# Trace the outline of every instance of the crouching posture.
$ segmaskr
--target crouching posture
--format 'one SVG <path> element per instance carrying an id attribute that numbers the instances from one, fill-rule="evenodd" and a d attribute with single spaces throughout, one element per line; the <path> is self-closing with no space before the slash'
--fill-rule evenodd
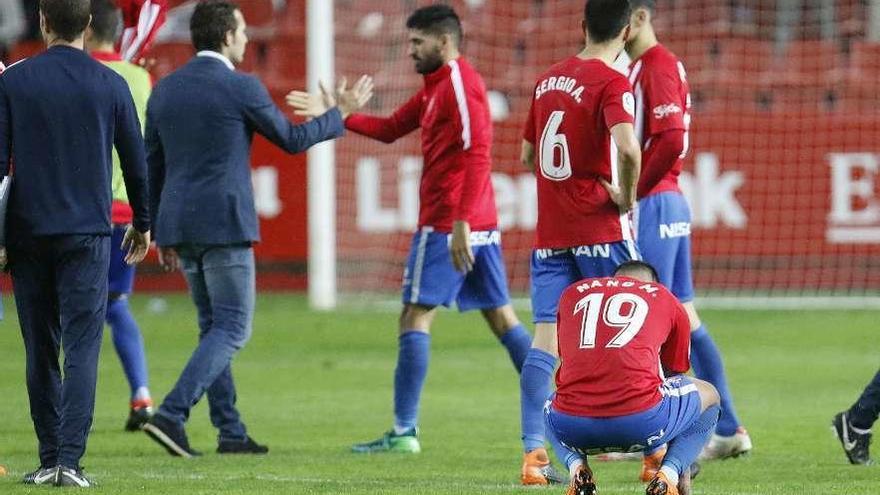
<path id="1" fill-rule="evenodd" d="M 568 494 L 595 495 L 596 484 L 587 460 L 588 456 L 606 452 L 644 452 L 648 455 L 662 455 L 662 465 L 649 481 L 646 495 L 685 495 L 689 492 L 690 468 L 715 429 L 719 415 L 719 395 L 710 383 L 680 375 L 689 369 L 689 346 L 690 326 L 686 311 L 671 293 L 657 282 L 656 271 L 647 263 L 632 261 L 620 265 L 614 277 L 586 279 L 569 286 L 561 295 L 558 314 L 558 337 L 561 365 L 556 375 L 557 392 L 545 408 L 545 419 L 551 432 L 572 451 L 565 460 L 572 477 Z M 657 362 L 672 376 L 666 379 Z"/>

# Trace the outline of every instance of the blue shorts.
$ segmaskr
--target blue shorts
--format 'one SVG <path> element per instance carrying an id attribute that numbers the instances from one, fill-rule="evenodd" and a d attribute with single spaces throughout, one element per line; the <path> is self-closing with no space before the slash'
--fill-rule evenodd
<path id="1" fill-rule="evenodd" d="M 440 305 L 448 307 L 455 301 L 461 312 L 476 309 L 491 309 L 509 304 L 509 296 L 506 272 L 500 245 L 500 231 L 471 232 L 471 244 L 475 260 L 473 270 L 465 275 L 454 268 L 449 251 L 450 233 L 436 232 L 430 227 L 423 227 L 414 234 L 404 274 L 402 296 L 403 303 L 434 307 Z"/>
<path id="2" fill-rule="evenodd" d="M 657 270 L 661 283 L 665 286 L 682 302 L 688 302 L 694 300 L 694 291 L 692 274 L 690 232 L 691 228 L 691 213 L 685 197 L 677 192 L 671 191 L 649 196 L 639 201 L 635 220 L 637 232 L 637 242 L 644 260 L 649 263 Z"/>
<path id="3" fill-rule="evenodd" d="M 620 264 L 635 259 L 640 259 L 638 249 L 633 241 L 621 241 L 616 243 L 600 244 L 559 250 L 547 249 L 538 249 L 533 251 L 531 259 L 531 300 L 534 323 L 555 323 L 559 300 L 563 291 L 570 285 L 585 278 L 611 277 Z"/>
<path id="4" fill-rule="evenodd" d="M 696 387 L 688 377 L 681 375 L 667 379 L 661 387 L 662 399 L 660 403 L 648 410 L 626 416 L 594 418 L 564 414 L 553 408 L 548 401 L 544 411 L 546 424 L 564 445 L 584 456 L 608 452 L 626 452 L 651 451 L 675 438 L 692 425 L 701 415 L 701 403 L 699 393 Z"/>
<path id="5" fill-rule="evenodd" d="M 122 250 L 121 246 L 127 227 L 125 226 L 114 226 L 112 231 L 109 272 L 109 288 L 108 293 L 112 296 L 126 295 L 132 293 L 135 271 L 135 266 L 127 264 L 124 259 L 126 253 Z"/>

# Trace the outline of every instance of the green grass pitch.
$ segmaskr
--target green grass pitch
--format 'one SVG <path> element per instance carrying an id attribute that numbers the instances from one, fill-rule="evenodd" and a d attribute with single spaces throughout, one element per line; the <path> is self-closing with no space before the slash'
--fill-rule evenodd
<path id="1" fill-rule="evenodd" d="M 266 457 L 222 457 L 212 453 L 217 444 L 204 401 L 195 408 L 187 428 L 193 445 L 207 454 L 194 460 L 173 459 L 141 433 L 122 433 L 127 407 L 127 387 L 107 332 L 102 353 L 94 429 L 83 464 L 99 486 L 95 493 L 213 494 L 217 493 L 510 494 L 564 493 L 564 488 L 523 488 L 517 485 L 520 461 L 518 380 L 502 347 L 495 342 L 478 315 L 443 312 L 436 321 L 432 347 L 431 366 L 423 398 L 421 421 L 423 454 L 412 456 L 359 456 L 348 453 L 350 443 L 373 439 L 389 427 L 391 420 L 391 383 L 396 355 L 396 313 L 343 310 L 325 314 L 308 312 L 302 296 L 277 294 L 259 297 L 253 338 L 234 363 L 241 412 L 251 434 L 272 449 Z M 703 316 L 725 356 L 727 368 L 738 409 L 754 440 L 755 450 L 749 458 L 707 464 L 694 486 L 695 495 L 880 494 L 880 468 L 849 466 L 828 427 L 833 414 L 849 405 L 878 368 L 878 321 L 876 312 L 840 311 L 704 311 Z M 0 324 L 0 461 L 11 473 L 0 481 L 0 494 L 39 493 L 51 488 L 18 485 L 21 474 L 36 467 L 36 443 L 25 398 L 23 349 L 13 308 L 6 300 L 7 320 Z M 194 346 L 196 331 L 194 310 L 185 296 L 169 296 L 167 312 L 148 311 L 150 296 L 138 294 L 131 303 L 145 334 L 153 393 L 160 399 L 170 388 Z M 634 463 L 593 464 L 602 495 L 645 493 L 636 479 L 639 466 Z"/>

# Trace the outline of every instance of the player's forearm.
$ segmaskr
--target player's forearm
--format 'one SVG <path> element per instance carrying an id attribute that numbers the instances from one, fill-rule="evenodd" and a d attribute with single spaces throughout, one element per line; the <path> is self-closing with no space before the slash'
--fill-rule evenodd
<path id="1" fill-rule="evenodd" d="M 528 141 L 523 140 L 521 146 L 520 162 L 523 167 L 531 172 L 535 172 L 535 145 Z"/>
<path id="2" fill-rule="evenodd" d="M 684 148 L 684 130 L 669 130 L 652 137 L 651 144 L 644 153 L 643 158 L 642 172 L 639 180 L 638 191 L 638 198 L 643 197 L 656 187 L 659 182 L 672 170 L 681 155 Z"/>
<path id="3" fill-rule="evenodd" d="M 460 221 L 469 222 L 477 209 L 478 203 L 485 192 L 484 188 L 491 175 L 491 164 L 478 156 L 467 153 L 460 153 L 460 166 L 464 168 L 464 178 L 461 189 L 461 195 L 455 215 L 455 219 Z"/>
<path id="4" fill-rule="evenodd" d="M 641 154 L 637 148 L 633 149 L 620 150 L 618 154 L 618 162 L 619 182 L 625 205 L 632 207 L 635 203 L 637 195 L 637 188 L 641 167 Z"/>
<path id="5" fill-rule="evenodd" d="M 392 143 L 404 135 L 394 119 L 390 117 L 378 117 L 356 113 L 349 116 L 345 121 L 345 125 L 346 129 L 361 135 L 386 143 Z"/>

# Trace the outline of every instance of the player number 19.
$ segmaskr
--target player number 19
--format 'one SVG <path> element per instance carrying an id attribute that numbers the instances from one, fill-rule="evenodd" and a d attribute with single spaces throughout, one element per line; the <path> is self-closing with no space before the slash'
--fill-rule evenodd
<path id="1" fill-rule="evenodd" d="M 595 348 L 597 329 L 600 316 L 603 320 L 605 325 L 620 330 L 604 347 L 609 348 L 621 348 L 631 341 L 642 328 L 645 322 L 648 312 L 648 303 L 638 295 L 627 293 L 614 294 L 605 301 L 603 293 L 591 293 L 577 302 L 574 309 L 574 315 L 583 312 L 581 328 L 581 336 L 580 349 L 586 349 Z"/>
<path id="2" fill-rule="evenodd" d="M 540 167 L 542 175 L 549 180 L 562 181 L 570 177 L 572 172 L 569 148 L 566 136 L 558 132 L 563 120 L 565 112 L 561 111 L 554 111 L 550 115 L 541 136 L 540 145 Z"/>

